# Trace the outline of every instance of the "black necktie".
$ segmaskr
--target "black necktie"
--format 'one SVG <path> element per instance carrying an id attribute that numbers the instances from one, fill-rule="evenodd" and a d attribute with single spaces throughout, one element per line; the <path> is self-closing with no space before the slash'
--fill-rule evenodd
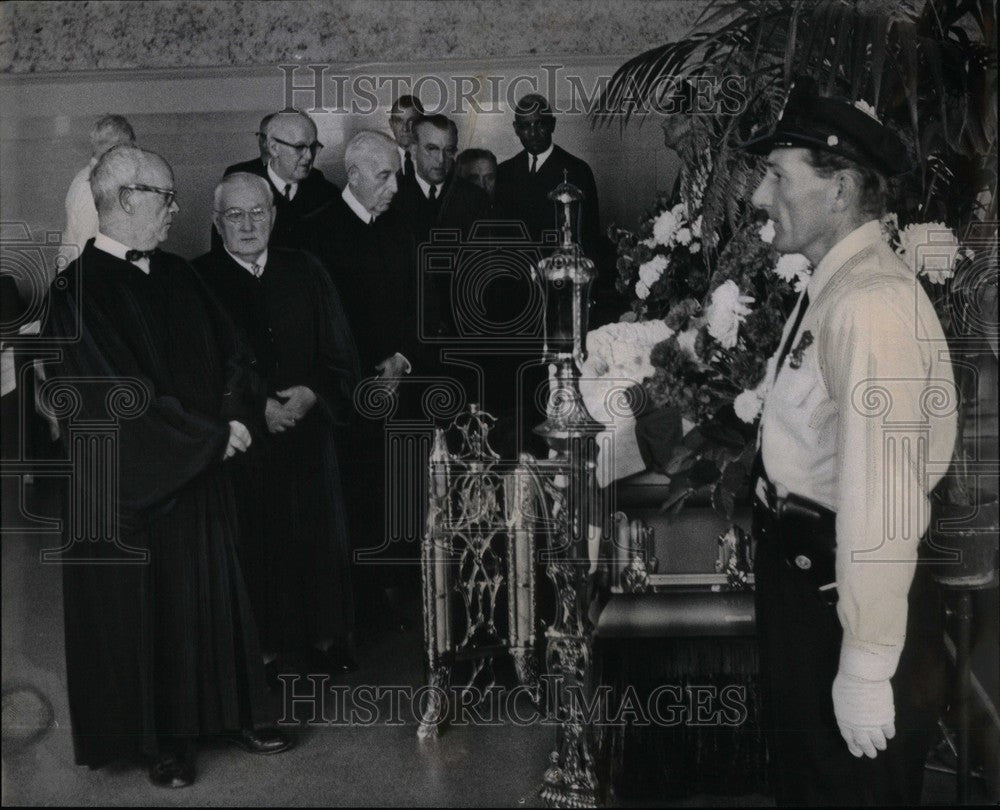
<path id="1" fill-rule="evenodd" d="M 435 185 L 431 185 L 429 190 L 428 199 L 433 202 L 437 200 L 437 190 Z"/>
<path id="2" fill-rule="evenodd" d="M 409 177 L 413 175 L 414 169 L 412 159 L 409 151 L 405 151 L 404 170 L 404 175 Z"/>
<path id="3" fill-rule="evenodd" d="M 125 257 L 126 261 L 131 262 L 135 262 L 144 259 L 150 259 L 157 251 L 155 248 L 150 250 L 144 251 L 130 249 L 126 252 Z"/>
<path id="4" fill-rule="evenodd" d="M 537 156 L 532 153 L 531 158 L 530 175 L 536 175 L 537 160 Z"/>
<path id="5" fill-rule="evenodd" d="M 292 185 L 291 183 L 287 183 L 284 190 L 284 197 L 286 201 L 291 201 L 291 195 Z"/>
<path id="6" fill-rule="evenodd" d="M 780 370 L 785 359 L 792 347 L 807 308 L 809 304 L 809 300 L 808 291 L 803 293 L 793 326 L 788 338 L 784 344 L 779 355 L 775 373 L 776 375 Z"/>

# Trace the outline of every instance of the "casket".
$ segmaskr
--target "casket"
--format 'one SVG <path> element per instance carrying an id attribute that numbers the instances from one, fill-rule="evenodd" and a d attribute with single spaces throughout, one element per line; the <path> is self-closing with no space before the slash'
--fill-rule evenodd
<path id="1" fill-rule="evenodd" d="M 611 727 L 611 779 L 614 792 L 621 799 L 662 799 L 709 793 L 730 795 L 767 792 L 766 749 L 758 718 L 757 669 L 753 590 L 731 588 L 726 575 L 716 571 L 720 538 L 734 523 L 749 531 L 749 505 L 739 508 L 730 522 L 716 512 L 706 500 L 691 502 L 673 519 L 658 510 L 667 497 L 667 478 L 655 473 L 643 473 L 618 483 L 616 506 L 631 519 L 642 519 L 652 530 L 648 553 L 658 564 L 643 593 L 627 593 L 618 581 L 597 622 L 597 642 L 603 682 L 612 686 L 612 705 L 635 701 L 651 710 L 636 718 L 623 713 L 623 722 Z"/>

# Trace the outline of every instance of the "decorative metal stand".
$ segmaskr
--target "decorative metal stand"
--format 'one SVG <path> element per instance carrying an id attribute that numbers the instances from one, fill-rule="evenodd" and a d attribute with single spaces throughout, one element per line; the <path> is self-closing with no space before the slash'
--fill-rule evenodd
<path id="1" fill-rule="evenodd" d="M 557 611 L 554 623 L 546 632 L 546 667 L 555 684 L 556 714 L 559 721 L 556 744 L 544 775 L 541 796 L 548 805 L 560 807 L 596 807 L 603 795 L 598 773 L 596 732 L 584 715 L 581 698 L 589 699 L 594 692 L 592 657 L 593 626 L 588 615 L 589 544 L 592 523 L 603 524 L 603 519 L 590 520 L 597 506 L 596 461 L 596 436 L 602 428 L 587 412 L 578 386 L 579 366 L 586 358 L 585 341 L 587 332 L 590 288 L 597 275 L 592 261 L 586 258 L 572 237 L 572 206 L 583 200 L 583 193 L 564 180 L 548 197 L 563 207 L 562 242 L 556 253 L 539 263 L 538 273 L 543 289 L 545 305 L 545 359 L 557 367 L 547 409 L 547 420 L 535 429 L 554 452 L 552 458 L 537 467 L 545 477 L 545 489 L 554 526 L 548 538 L 547 573 L 557 592 Z"/>
<path id="2" fill-rule="evenodd" d="M 464 686 L 487 689 L 494 684 L 493 656 L 508 650 L 513 657 L 518 678 L 538 701 L 539 677 L 536 651 L 534 562 L 537 509 L 532 476 L 524 466 L 504 463 L 489 445 L 488 436 L 494 418 L 474 406 L 454 420 L 449 431 L 437 429 L 429 461 L 430 500 L 422 554 L 425 636 L 429 668 L 429 697 L 418 732 L 420 739 L 434 738 L 447 714 L 446 696 L 456 663 L 467 660 L 471 667 Z M 506 637 L 497 626 L 497 610 L 503 596 L 507 598 L 508 622 Z M 462 446 L 454 455 L 448 451 L 447 432 L 458 432 Z"/>
<path id="3" fill-rule="evenodd" d="M 594 693 L 592 647 L 594 629 L 588 614 L 590 543 L 599 538 L 603 521 L 596 476 L 596 436 L 603 428 L 586 411 L 578 385 L 579 366 L 585 360 L 590 288 L 597 272 L 572 238 L 572 206 L 580 203 L 584 194 L 565 181 L 548 196 L 563 209 L 562 244 L 535 268 L 545 303 L 545 361 L 556 366 L 544 423 L 534 429 L 551 448 L 550 459 L 537 460 L 527 454 L 506 468 L 486 441 L 493 418 L 475 408 L 452 425 L 462 436 L 460 451 L 450 454 L 444 431 L 437 432 L 429 463 L 431 493 L 423 554 L 425 633 L 430 671 L 431 696 L 418 733 L 421 738 L 434 737 L 446 711 L 445 701 L 455 664 L 462 659 L 474 662 L 466 685 L 493 683 L 492 655 L 507 648 L 513 656 L 520 681 L 530 686 L 538 700 L 534 572 L 537 533 L 546 538 L 542 559 L 557 595 L 554 623 L 545 631 L 548 713 L 558 719 L 557 741 L 543 778 L 542 797 L 552 807 L 594 807 L 604 798 L 598 763 L 599 738 L 583 709 Z M 495 625 L 498 599 L 506 591 L 510 623 L 505 639 Z"/>

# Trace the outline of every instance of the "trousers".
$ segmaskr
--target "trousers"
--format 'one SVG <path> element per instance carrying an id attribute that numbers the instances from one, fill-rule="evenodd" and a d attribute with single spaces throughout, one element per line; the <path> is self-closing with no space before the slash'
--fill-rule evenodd
<path id="1" fill-rule="evenodd" d="M 892 684 L 896 717 L 896 735 L 875 759 L 855 758 L 847 748 L 835 720 L 831 689 L 837 672 L 843 632 L 830 594 L 817 592 L 816 581 L 791 563 L 785 548 L 801 538 L 788 537 L 789 525 L 755 498 L 752 530 L 756 544 L 755 565 L 757 631 L 760 651 L 762 709 L 777 804 L 783 806 L 858 806 L 918 804 L 922 793 L 924 760 L 934 739 L 945 692 L 944 620 L 940 594 L 926 565 L 919 565 L 910 590 L 906 641 Z M 794 523 L 795 532 L 803 531 L 802 523 Z"/>

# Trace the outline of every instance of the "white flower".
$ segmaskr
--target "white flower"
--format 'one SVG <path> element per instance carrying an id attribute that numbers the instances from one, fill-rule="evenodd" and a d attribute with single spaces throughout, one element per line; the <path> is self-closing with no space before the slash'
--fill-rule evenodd
<path id="1" fill-rule="evenodd" d="M 699 330 L 699 325 L 691 325 L 689 329 L 677 336 L 677 344 L 680 349 L 693 359 L 697 359 L 695 345 Z"/>
<path id="2" fill-rule="evenodd" d="M 672 336 L 673 332 L 662 319 L 644 322 L 618 322 L 605 325 L 588 333 L 586 341 L 588 356 L 584 370 L 587 375 L 600 377 L 608 376 L 639 383 L 647 377 L 652 376 L 655 370 L 650 361 L 651 349 L 659 342 Z"/>
<path id="3" fill-rule="evenodd" d="M 701 242 L 693 242 L 689 247 L 689 252 L 692 254 L 696 254 L 700 252 L 701 248 Z"/>
<path id="4" fill-rule="evenodd" d="M 877 122 L 881 123 L 873 106 L 863 100 L 860 99 L 854 102 L 853 106 L 864 113 Z"/>
<path id="5" fill-rule="evenodd" d="M 688 216 L 687 211 L 687 207 L 685 203 L 679 201 L 671 210 L 671 212 L 678 221 L 680 223 L 686 220 Z"/>
<path id="6" fill-rule="evenodd" d="M 674 235 L 679 225 L 677 217 L 670 211 L 664 210 L 656 220 L 653 229 L 653 238 L 656 243 L 668 247 L 672 244 Z"/>
<path id="7" fill-rule="evenodd" d="M 733 280 L 727 280 L 712 292 L 711 301 L 705 314 L 709 333 L 713 337 L 725 348 L 732 348 L 736 345 L 739 325 L 751 311 L 747 305 L 754 302 L 754 298 L 742 295 L 738 286 Z"/>
<path id="8" fill-rule="evenodd" d="M 775 229 L 773 221 L 769 219 L 759 230 L 759 236 L 762 241 L 768 244 L 772 243 L 775 236 Z"/>
<path id="9" fill-rule="evenodd" d="M 810 274 L 811 270 L 809 260 L 804 256 L 800 254 L 783 254 L 780 257 L 774 269 L 775 274 L 787 282 L 791 283 L 796 280 Z"/>
<path id="10" fill-rule="evenodd" d="M 641 280 L 636 283 L 635 290 L 635 294 L 640 300 L 644 300 L 648 297 L 650 290 L 648 286 L 646 286 Z"/>
<path id="11" fill-rule="evenodd" d="M 702 234 L 703 215 L 699 215 L 694 221 L 691 225 L 691 230 L 692 234 L 695 239 L 700 239 Z"/>
<path id="12" fill-rule="evenodd" d="M 690 244 L 692 240 L 692 233 L 690 228 L 686 227 L 679 228 L 675 235 L 675 239 L 678 245 L 686 246 Z"/>
<path id="13" fill-rule="evenodd" d="M 916 274 L 925 276 L 931 283 L 944 284 L 954 273 L 954 266 L 959 250 L 959 244 L 956 236 L 947 226 L 939 222 L 911 224 L 899 232 L 899 246 L 896 251 L 907 266 Z"/>
<path id="14" fill-rule="evenodd" d="M 758 395 L 756 391 L 749 390 L 745 390 L 735 398 L 733 402 L 733 407 L 736 414 L 740 419 L 746 423 L 751 424 L 756 420 L 762 410 L 763 402 Z"/>
<path id="15" fill-rule="evenodd" d="M 657 245 L 657 241 L 651 237 L 644 240 L 640 243 L 649 248 L 654 249 Z"/>
<path id="16" fill-rule="evenodd" d="M 657 255 L 640 266 L 638 271 L 639 277 L 639 283 L 641 283 L 649 290 L 659 279 L 670 262 L 665 256 Z"/>

